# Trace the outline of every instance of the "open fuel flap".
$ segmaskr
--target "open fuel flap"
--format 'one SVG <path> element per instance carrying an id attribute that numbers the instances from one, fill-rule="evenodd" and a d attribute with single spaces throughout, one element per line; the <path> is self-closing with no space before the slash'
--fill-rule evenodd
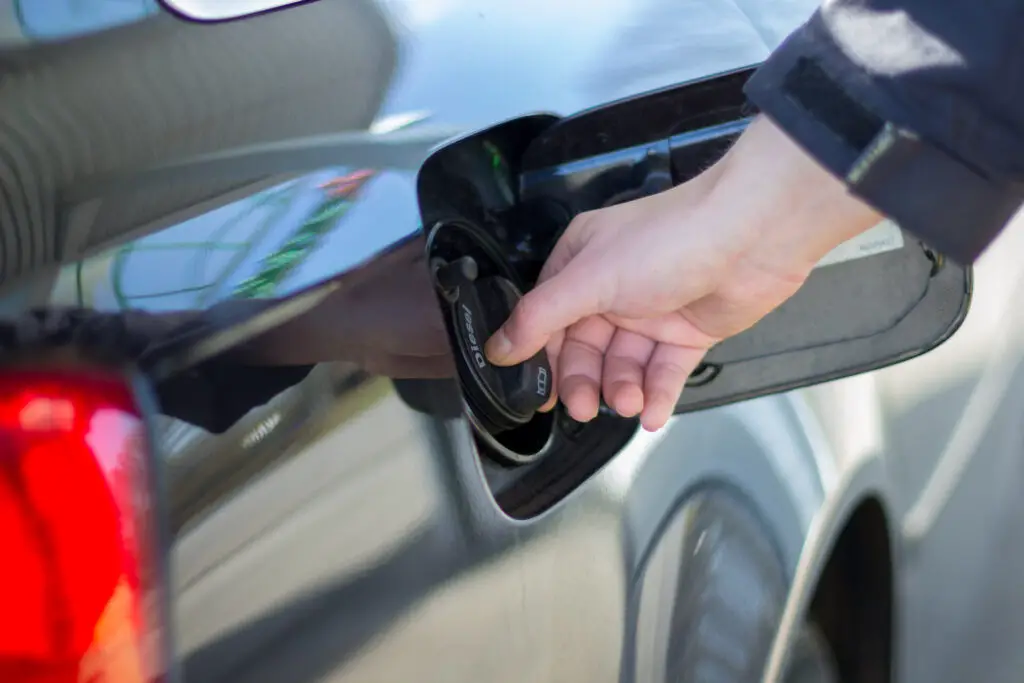
<path id="1" fill-rule="evenodd" d="M 741 92 L 752 70 L 744 69 L 622 100 L 568 117 L 540 114 L 513 119 L 453 142 L 434 152 L 420 170 L 417 189 L 438 295 L 446 316 L 470 417 L 478 429 L 493 438 L 518 442 L 534 423 L 554 418 L 534 412 L 549 396 L 548 365 L 543 353 L 519 368 L 493 368 L 477 350 L 510 312 L 518 297 L 535 283 L 541 267 L 563 230 L 576 214 L 666 190 L 690 179 L 722 155 L 756 115 Z M 957 329 L 967 313 L 971 290 L 971 270 L 949 261 L 889 220 L 834 250 L 819 263 L 802 289 L 791 299 L 752 328 L 714 347 L 679 399 L 677 412 L 693 411 L 861 373 L 915 357 L 939 345 Z"/>

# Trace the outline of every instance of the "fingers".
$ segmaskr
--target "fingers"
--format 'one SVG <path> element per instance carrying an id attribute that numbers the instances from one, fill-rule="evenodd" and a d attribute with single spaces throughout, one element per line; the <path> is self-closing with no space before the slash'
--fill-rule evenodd
<path id="1" fill-rule="evenodd" d="M 551 338 L 547 345 L 546 350 L 548 360 L 551 370 L 552 383 L 550 399 L 539 409 L 539 412 L 548 412 L 554 408 L 558 402 L 558 392 L 559 378 L 558 361 L 564 341 L 565 336 L 565 332 L 556 332 Z"/>
<path id="2" fill-rule="evenodd" d="M 661 343 L 655 348 L 646 367 L 644 382 L 644 406 L 640 417 L 642 426 L 649 431 L 655 431 L 663 427 L 671 416 L 687 379 L 700 362 L 706 353 L 706 349 L 672 345 Z"/>
<path id="3" fill-rule="evenodd" d="M 532 357 L 548 343 L 554 333 L 566 329 L 581 319 L 599 312 L 600 300 L 595 271 L 577 259 L 568 263 L 564 268 L 529 292 L 521 299 L 510 317 L 485 345 L 488 358 L 497 365 L 513 365 Z"/>
<path id="4" fill-rule="evenodd" d="M 571 327 L 562 343 L 558 361 L 557 381 L 559 397 L 573 419 L 584 423 L 596 417 L 602 394 L 609 406 L 623 417 L 639 416 L 644 429 L 655 431 L 663 427 L 672 415 L 687 379 L 706 354 L 706 349 L 659 343 L 631 332 L 619 329 L 602 317 L 592 316 Z"/>
<path id="5" fill-rule="evenodd" d="M 557 384 L 559 397 L 573 419 L 583 422 L 593 419 L 598 413 L 600 402 L 602 372 L 605 354 L 615 333 L 615 328 L 601 317 L 591 316 L 572 326 L 566 333 L 558 359 L 558 377 Z"/>
<path id="6" fill-rule="evenodd" d="M 694 322 L 688 308 L 662 316 L 643 318 L 627 318 L 613 315 L 605 316 L 616 326 L 661 343 L 666 343 L 674 345 L 709 349 L 721 340 L 705 332 Z"/>
<path id="7" fill-rule="evenodd" d="M 602 392 L 608 406 L 624 417 L 632 417 L 640 414 L 644 406 L 644 375 L 645 369 L 656 347 L 656 342 L 643 336 L 621 329 L 616 331 L 604 357 L 602 378 Z"/>

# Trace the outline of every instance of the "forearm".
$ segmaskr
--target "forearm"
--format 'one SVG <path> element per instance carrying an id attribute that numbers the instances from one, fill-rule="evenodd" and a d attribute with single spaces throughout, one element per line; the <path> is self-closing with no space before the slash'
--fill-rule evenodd
<path id="1" fill-rule="evenodd" d="M 1017 85 L 1024 68 L 1024 5 L 1016 1 L 932 0 L 831 0 L 774 53 L 747 85 L 751 100 L 807 152 L 858 195 L 937 248 L 963 263 L 973 260 L 1004 226 L 1024 198 L 1024 91 Z M 919 139 L 901 140 L 899 149 L 882 158 L 871 156 L 885 124 L 914 133 Z"/>

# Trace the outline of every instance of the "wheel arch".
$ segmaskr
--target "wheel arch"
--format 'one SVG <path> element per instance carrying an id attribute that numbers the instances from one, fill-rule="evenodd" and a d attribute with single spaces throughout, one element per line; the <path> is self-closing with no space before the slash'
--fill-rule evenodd
<path id="1" fill-rule="evenodd" d="M 889 682 L 892 678 L 894 618 L 894 567 L 890 520 L 882 499 L 873 493 L 860 500 L 849 515 L 834 543 L 816 584 L 806 615 L 820 628 L 836 659 L 836 665 L 843 683 Z"/>
<path id="2" fill-rule="evenodd" d="M 836 652 L 842 683 L 891 682 L 896 657 L 894 636 L 897 631 L 898 609 L 895 590 L 899 563 L 899 526 L 893 512 L 884 458 L 874 455 L 849 467 L 828 493 L 824 504 L 816 516 L 804 544 L 763 679 L 764 683 L 776 683 L 783 680 L 789 650 L 806 619 L 823 620 L 821 626 L 829 646 Z"/>

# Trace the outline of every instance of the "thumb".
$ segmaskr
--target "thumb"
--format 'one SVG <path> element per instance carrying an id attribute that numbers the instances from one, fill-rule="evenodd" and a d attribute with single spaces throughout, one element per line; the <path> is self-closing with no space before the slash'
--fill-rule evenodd
<path id="1" fill-rule="evenodd" d="M 513 365 L 527 360 L 543 349 L 554 334 L 563 330 L 585 317 L 601 312 L 598 284 L 577 261 L 573 262 L 523 296 L 506 322 L 488 341 L 485 348 L 488 358 L 497 365 Z"/>

